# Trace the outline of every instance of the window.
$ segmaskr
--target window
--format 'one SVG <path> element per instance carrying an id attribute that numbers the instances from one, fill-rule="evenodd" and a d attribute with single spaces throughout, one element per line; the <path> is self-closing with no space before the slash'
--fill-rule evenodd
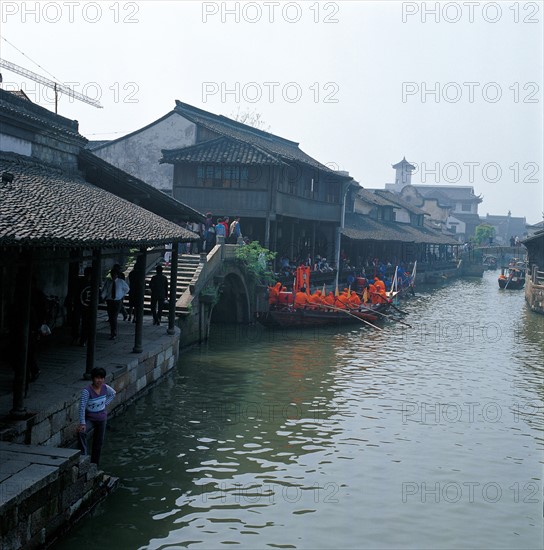
<path id="1" fill-rule="evenodd" d="M 340 201 L 340 186 L 338 183 L 334 182 L 329 182 L 327 185 L 327 196 L 326 198 L 327 202 L 335 203 L 339 203 Z"/>
<path id="2" fill-rule="evenodd" d="M 472 211 L 472 207 L 471 203 L 462 203 L 461 206 L 461 211 L 464 212 L 470 212 Z"/>
<path id="3" fill-rule="evenodd" d="M 226 188 L 238 188 L 242 186 L 247 187 L 249 177 L 248 168 L 233 165 L 217 166 L 197 166 L 197 185 L 205 187 Z"/>

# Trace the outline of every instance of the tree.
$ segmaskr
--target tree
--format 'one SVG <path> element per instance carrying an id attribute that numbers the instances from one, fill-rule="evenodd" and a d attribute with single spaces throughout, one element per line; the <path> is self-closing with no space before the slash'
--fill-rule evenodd
<path id="1" fill-rule="evenodd" d="M 475 240 L 479 245 L 491 243 L 495 237 L 495 229 L 493 226 L 486 224 L 482 224 L 477 226 L 475 232 L 475 237 L 474 235 Z"/>
<path id="2" fill-rule="evenodd" d="M 237 110 L 232 112 L 230 116 L 235 120 L 242 123 L 258 129 L 260 130 L 270 132 L 270 126 L 262 118 L 261 113 L 256 112 L 255 109 L 250 110 L 248 106 L 242 111 L 238 105 Z"/>

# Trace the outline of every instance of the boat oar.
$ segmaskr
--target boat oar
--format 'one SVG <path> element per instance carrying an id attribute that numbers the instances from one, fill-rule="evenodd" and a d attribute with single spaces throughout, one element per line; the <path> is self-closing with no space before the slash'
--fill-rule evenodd
<path id="1" fill-rule="evenodd" d="M 409 314 L 401 310 L 393 304 L 391 302 L 390 306 L 392 307 L 401 314 L 403 315 L 407 315 Z"/>
<path id="2" fill-rule="evenodd" d="M 382 316 L 389 320 L 392 320 L 399 323 L 404 325 L 410 328 L 414 328 L 411 325 L 405 322 L 388 315 L 382 313 L 367 307 L 363 305 L 359 306 L 361 307 L 365 310 Z M 393 307 L 395 307 L 392 303 L 388 304 Z"/>
<path id="3" fill-rule="evenodd" d="M 382 329 L 363 319 L 351 313 L 347 310 L 339 308 L 333 306 L 318 304 L 312 304 L 318 307 L 335 310 L 346 314 L 368 325 L 377 330 L 382 331 Z"/>
<path id="4" fill-rule="evenodd" d="M 371 309 L 364 306 L 361 306 L 368 310 L 374 313 L 376 313 L 385 317 L 389 319 L 393 319 L 393 318 L 389 316 Z M 404 315 L 407 315 L 407 313 L 403 311 L 398 308 L 391 302 L 388 304 L 400 313 Z M 363 294 L 361 293 L 356 292 L 359 296 L 363 297 Z M 410 325 L 406 323 L 402 323 L 412 328 L 414 328 Z M 377 294 L 375 293 L 368 293 L 371 294 Z M 398 320 L 396 321 L 400 322 L 402 321 Z"/>
<path id="5" fill-rule="evenodd" d="M 380 316 L 384 317 L 389 320 L 392 320 L 401 324 L 405 325 L 410 328 L 414 328 L 409 324 L 393 317 L 380 312 L 367 307 L 362 304 L 361 304 L 360 308 L 362 308 L 366 311 L 368 311 L 374 314 L 380 315 Z M 390 306 L 394 307 L 392 303 L 389 303 Z M 358 294 L 359 295 L 360 294 L 356 292 L 356 294 Z"/>

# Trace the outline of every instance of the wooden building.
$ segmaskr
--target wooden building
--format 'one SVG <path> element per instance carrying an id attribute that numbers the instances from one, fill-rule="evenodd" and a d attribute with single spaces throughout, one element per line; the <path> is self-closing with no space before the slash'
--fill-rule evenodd
<path id="1" fill-rule="evenodd" d="M 530 308 L 536 313 L 544 314 L 544 230 L 539 230 L 534 235 L 521 242 L 527 249 L 528 254 L 526 282 L 525 289 L 525 296 Z"/>
<path id="2" fill-rule="evenodd" d="M 174 110 L 143 128 L 114 141 L 92 143 L 88 145 L 96 155 L 130 173 L 147 181 L 155 173 L 160 189 L 201 212 L 212 212 L 213 218 L 241 216 L 242 234 L 293 260 L 304 257 L 308 254 L 335 257 L 336 234 L 341 222 L 344 194 L 352 179 L 346 174 L 332 170 L 303 152 L 295 142 L 189 105 L 177 100 Z"/>
<path id="3" fill-rule="evenodd" d="M 346 217 L 342 235 L 342 248 L 355 266 L 363 266 L 375 257 L 383 261 L 389 260 L 393 264 L 403 262 L 407 263 L 415 261 L 425 262 L 447 261 L 453 259 L 454 247 L 459 243 L 450 236 L 433 227 L 425 218 L 428 214 L 421 209 L 404 200 L 398 195 L 387 190 L 358 188 L 351 191 L 348 197 Z"/>

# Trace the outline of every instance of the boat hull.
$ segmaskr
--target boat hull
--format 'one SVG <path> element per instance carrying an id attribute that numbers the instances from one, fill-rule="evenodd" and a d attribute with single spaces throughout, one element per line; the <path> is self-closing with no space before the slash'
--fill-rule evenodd
<path id="1" fill-rule="evenodd" d="M 288 308 L 271 310 L 264 315 L 258 318 L 258 321 L 265 326 L 270 327 L 314 327 L 360 323 L 377 321 L 381 313 L 385 312 L 388 308 L 390 304 L 381 304 L 373 306 L 371 309 L 366 310 L 345 312 L 341 311 L 326 311 L 307 309 L 292 309 Z"/>
<path id="2" fill-rule="evenodd" d="M 523 288 L 525 284 L 525 279 L 513 279 L 509 281 L 508 279 L 500 279 L 498 281 L 499 287 L 500 289 L 513 290 L 518 290 Z"/>

